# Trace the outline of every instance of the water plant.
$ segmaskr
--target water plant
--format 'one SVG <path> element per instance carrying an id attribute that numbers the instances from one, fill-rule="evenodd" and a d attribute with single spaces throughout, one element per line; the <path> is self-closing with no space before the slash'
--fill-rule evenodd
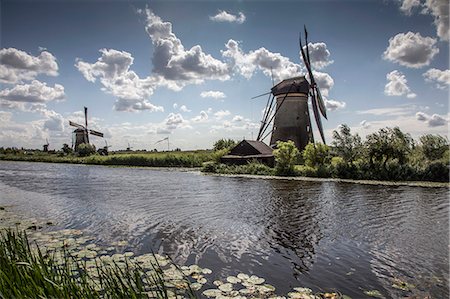
<path id="1" fill-rule="evenodd" d="M 40 246 L 32 246 L 25 232 L 8 229 L 0 232 L 0 297 L 5 298 L 145 298 L 174 298 L 180 295 L 189 298 L 196 298 L 195 294 L 190 286 L 190 282 L 179 268 L 161 256 L 154 254 L 142 256 L 138 260 L 130 259 L 132 255 L 118 254 L 112 256 L 104 255 L 98 257 L 95 249 L 99 247 L 94 244 L 90 244 L 84 247 L 84 250 L 72 251 L 72 248 L 78 249 L 80 244 L 88 240 L 77 241 L 68 239 L 64 242 L 50 242 L 49 238 L 45 237 L 52 247 L 41 250 Z M 168 265 L 169 269 L 163 269 L 163 261 Z M 69 231 L 64 230 L 62 236 Z"/>

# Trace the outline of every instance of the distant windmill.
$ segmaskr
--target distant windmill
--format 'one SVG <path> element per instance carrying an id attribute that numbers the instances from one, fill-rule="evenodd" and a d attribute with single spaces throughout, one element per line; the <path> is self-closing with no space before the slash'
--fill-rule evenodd
<path id="1" fill-rule="evenodd" d="M 155 143 L 156 144 L 158 144 L 159 143 L 167 140 L 168 150 L 169 152 L 170 150 L 170 146 L 169 137 L 167 137 L 165 138 L 160 140 Z"/>
<path id="2" fill-rule="evenodd" d="M 43 145 L 43 150 L 44 152 L 48 152 L 49 143 L 47 138 L 46 140 L 46 144 Z"/>
<path id="3" fill-rule="evenodd" d="M 106 140 L 105 141 L 105 146 L 102 148 L 100 148 L 97 150 L 98 154 L 105 156 L 108 155 L 109 152 L 108 148 L 112 146 L 110 144 L 109 146 Z"/>
<path id="4" fill-rule="evenodd" d="M 292 140 L 298 149 L 303 150 L 308 143 L 314 141 L 308 105 L 308 99 L 310 99 L 313 113 L 323 143 L 325 143 L 323 128 L 321 120 L 321 115 L 327 120 L 326 108 L 312 71 L 309 52 L 306 27 L 305 28 L 305 50 L 302 44 L 301 37 L 299 38 L 301 54 L 309 76 L 309 81 L 303 76 L 291 78 L 284 80 L 272 87 L 270 92 L 261 95 L 270 94 L 266 106 L 258 135 L 257 140 L 262 141 L 271 133 L 270 146 L 275 147 L 277 141 L 285 141 Z M 267 131 L 271 124 L 273 124 L 272 129 Z"/>
<path id="5" fill-rule="evenodd" d="M 128 143 L 128 147 L 126 149 L 127 151 L 131 151 L 132 148 L 134 148 L 130 146 L 130 143 Z"/>
<path id="6" fill-rule="evenodd" d="M 73 131 L 73 132 L 75 139 L 74 150 L 76 151 L 78 150 L 78 146 L 82 144 L 89 144 L 89 134 L 96 136 L 103 137 L 104 135 L 103 133 L 90 129 L 88 129 L 87 112 L 87 107 L 84 107 L 85 124 L 84 126 L 73 122 L 69 120 L 69 125 L 78 128 Z"/>

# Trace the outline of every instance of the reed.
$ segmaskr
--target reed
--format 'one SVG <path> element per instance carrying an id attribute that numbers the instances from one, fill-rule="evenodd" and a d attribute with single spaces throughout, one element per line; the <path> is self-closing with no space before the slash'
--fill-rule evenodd
<path id="1" fill-rule="evenodd" d="M 62 249 L 62 259 L 56 258 L 61 252 L 49 253 L 31 245 L 25 233 L 9 229 L 0 232 L 0 298 L 170 298 L 178 292 L 167 281 L 156 259 L 151 266 L 154 270 L 145 272 L 137 263 L 126 261 L 124 267 L 113 263 L 107 266 L 96 263 L 95 269 L 88 269 L 83 261 L 74 258 Z M 183 296 L 190 298 L 196 298 L 195 294 L 189 286 L 189 281 L 184 279 Z"/>

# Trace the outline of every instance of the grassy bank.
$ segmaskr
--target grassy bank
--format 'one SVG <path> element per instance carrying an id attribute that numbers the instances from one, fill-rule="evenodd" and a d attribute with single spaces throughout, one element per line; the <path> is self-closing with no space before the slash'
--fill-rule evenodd
<path id="1" fill-rule="evenodd" d="M 168 152 L 147 152 L 125 153 L 113 153 L 107 156 L 93 155 L 86 157 L 81 157 L 71 154 L 67 155 L 43 153 L 44 152 L 35 152 L 31 154 L 21 153 L 0 154 L 0 160 L 38 162 L 61 163 L 83 164 L 102 165 L 140 166 L 155 167 L 201 167 L 204 162 L 214 159 L 214 153 L 211 151 L 204 150 L 202 151 Z"/>

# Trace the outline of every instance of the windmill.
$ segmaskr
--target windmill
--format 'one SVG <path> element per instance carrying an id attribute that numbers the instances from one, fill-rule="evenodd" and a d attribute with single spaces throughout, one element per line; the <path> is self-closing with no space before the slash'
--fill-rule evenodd
<path id="1" fill-rule="evenodd" d="M 106 140 L 105 141 L 105 146 L 103 148 L 99 148 L 97 151 L 97 153 L 103 156 L 104 156 L 108 155 L 109 151 L 108 148 L 112 146 L 110 144 L 109 146 Z"/>
<path id="2" fill-rule="evenodd" d="M 48 152 L 49 143 L 47 138 L 46 140 L 46 144 L 43 145 L 43 152 Z"/>
<path id="3" fill-rule="evenodd" d="M 317 126 L 323 143 L 325 143 L 323 128 L 321 120 L 321 115 L 327 120 L 326 108 L 323 99 L 312 72 L 308 44 L 308 34 L 305 26 L 305 50 L 302 44 L 301 34 L 299 40 L 300 48 L 303 60 L 308 72 L 309 82 L 304 75 L 284 80 L 272 87 L 270 92 L 262 95 L 269 94 L 257 138 L 258 141 L 262 141 L 271 133 L 270 146 L 274 147 L 277 141 L 285 141 L 292 140 L 298 149 L 303 150 L 309 142 L 314 142 L 314 139 L 308 105 L 308 99 L 311 99 L 311 104 Z M 271 124 L 273 124 L 272 129 L 268 130 Z"/>
<path id="4" fill-rule="evenodd" d="M 127 146 L 126 151 L 131 151 L 132 148 L 134 148 L 130 146 L 130 143 L 128 143 L 128 148 Z"/>
<path id="5" fill-rule="evenodd" d="M 103 137 L 104 135 L 103 133 L 90 129 L 88 129 L 87 112 L 87 107 L 84 107 L 85 124 L 84 126 L 71 121 L 69 121 L 69 125 L 78 128 L 73 131 L 74 139 L 75 139 L 74 146 L 74 150 L 77 151 L 80 144 L 89 144 L 89 134 L 96 136 Z"/>

